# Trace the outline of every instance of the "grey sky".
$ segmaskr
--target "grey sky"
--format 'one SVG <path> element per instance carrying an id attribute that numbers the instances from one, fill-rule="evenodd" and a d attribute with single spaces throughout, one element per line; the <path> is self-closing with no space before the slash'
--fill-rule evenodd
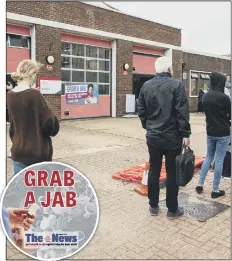
<path id="1" fill-rule="evenodd" d="M 157 2 L 153 1 L 147 2 L 127 2 L 125 1 L 121 2 L 107 1 L 105 2 L 125 13 L 160 23 L 165 24 L 182 29 L 182 48 L 208 53 L 217 54 L 219 55 L 231 53 L 231 2 Z M 90 3 L 99 6 L 104 6 L 101 2 L 91 2 Z"/>

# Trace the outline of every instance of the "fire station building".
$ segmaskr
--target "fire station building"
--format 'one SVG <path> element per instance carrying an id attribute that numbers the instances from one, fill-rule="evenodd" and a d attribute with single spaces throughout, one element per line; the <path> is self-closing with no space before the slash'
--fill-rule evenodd
<path id="1" fill-rule="evenodd" d="M 139 94 L 140 89 L 144 82 L 154 76 L 155 72 L 154 62 L 159 56 L 166 56 L 172 59 L 174 73 L 174 77 L 184 81 L 189 99 L 191 111 L 196 111 L 196 106 L 199 89 L 208 84 L 210 72 L 217 71 L 224 73 L 230 81 L 231 69 L 231 58 L 224 56 L 216 56 L 187 51 L 181 48 L 181 29 L 171 27 L 145 20 L 113 10 L 109 10 L 80 2 L 22 1 L 7 1 L 7 81 L 11 81 L 10 74 L 16 70 L 17 65 L 21 60 L 30 58 L 45 64 L 40 76 L 44 84 L 54 83 L 55 89 L 60 83 L 60 91 L 48 92 L 43 94 L 53 110 L 60 119 L 73 119 L 91 117 L 115 117 L 124 115 L 126 111 L 126 98 L 128 94 L 134 94 L 136 99 Z M 94 104 L 80 104 L 67 102 L 66 89 L 66 84 L 84 84 L 87 83 L 98 84 L 98 102 Z"/>

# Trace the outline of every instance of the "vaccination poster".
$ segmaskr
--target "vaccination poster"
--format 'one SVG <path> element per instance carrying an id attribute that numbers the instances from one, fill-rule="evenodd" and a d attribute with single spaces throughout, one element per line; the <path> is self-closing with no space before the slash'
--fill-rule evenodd
<path id="1" fill-rule="evenodd" d="M 66 84 L 65 87 L 66 104 L 81 105 L 98 104 L 98 97 L 99 93 L 98 88 L 98 84 L 86 83 L 84 84 Z"/>

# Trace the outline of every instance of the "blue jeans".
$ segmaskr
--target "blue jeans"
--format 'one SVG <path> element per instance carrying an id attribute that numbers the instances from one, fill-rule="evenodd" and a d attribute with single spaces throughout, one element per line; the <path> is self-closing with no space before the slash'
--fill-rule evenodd
<path id="1" fill-rule="evenodd" d="M 27 164 L 19 162 L 13 161 L 14 169 L 14 175 L 15 175 L 21 171 L 22 170 L 31 165 L 29 164 Z"/>
<path id="2" fill-rule="evenodd" d="M 199 179 L 198 186 L 203 186 L 204 184 L 205 179 L 209 169 L 214 158 L 215 156 L 214 180 L 213 183 L 213 190 L 214 192 L 218 192 L 222 173 L 224 160 L 228 146 L 230 142 L 230 136 L 222 137 L 215 137 L 207 136 L 207 154 L 201 169 Z"/>

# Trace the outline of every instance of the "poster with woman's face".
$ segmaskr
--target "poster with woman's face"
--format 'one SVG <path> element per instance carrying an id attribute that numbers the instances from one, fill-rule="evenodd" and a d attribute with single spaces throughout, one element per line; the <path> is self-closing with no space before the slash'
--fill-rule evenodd
<path id="1" fill-rule="evenodd" d="M 87 93 L 88 95 L 85 100 L 85 104 L 97 104 L 98 102 L 98 90 L 97 86 L 95 86 L 92 84 L 88 84 L 88 91 Z"/>
<path id="2" fill-rule="evenodd" d="M 98 98 L 99 94 L 98 89 L 98 84 L 92 83 L 88 83 L 80 84 L 82 83 L 78 84 L 65 84 L 65 88 L 66 104 L 81 105 L 87 105 L 94 104 L 98 104 Z"/>

